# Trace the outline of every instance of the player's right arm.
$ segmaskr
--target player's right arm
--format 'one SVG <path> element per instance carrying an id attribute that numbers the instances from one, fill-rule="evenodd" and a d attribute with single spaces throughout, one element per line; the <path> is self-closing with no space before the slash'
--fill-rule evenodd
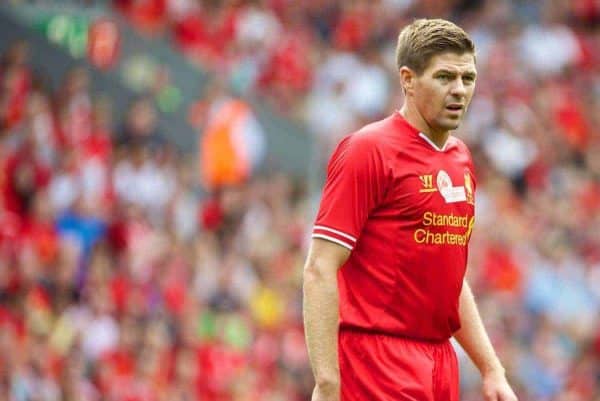
<path id="1" fill-rule="evenodd" d="M 345 247 L 323 239 L 313 238 L 305 264 L 303 276 L 303 295 L 304 327 L 310 361 L 316 384 L 311 401 L 338 401 L 340 397 L 340 383 L 338 357 L 338 327 L 339 313 L 338 309 L 339 301 L 337 282 L 337 272 L 347 259 L 351 251 Z"/>
<path id="2" fill-rule="evenodd" d="M 356 245 L 362 229 L 370 213 L 381 201 L 388 185 L 384 156 L 377 143 L 376 136 L 366 132 L 349 136 L 342 140 L 334 152 L 329 162 L 327 176 L 319 209 L 312 232 L 313 237 L 304 268 L 304 319 L 306 340 L 316 384 L 311 401 L 338 401 L 340 397 L 340 375 L 338 361 L 338 349 L 339 299 L 337 280 L 337 272 L 344 264 Z"/>

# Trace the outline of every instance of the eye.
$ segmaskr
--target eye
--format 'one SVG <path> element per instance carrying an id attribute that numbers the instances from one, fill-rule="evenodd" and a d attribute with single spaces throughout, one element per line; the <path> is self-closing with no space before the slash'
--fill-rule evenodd
<path id="1" fill-rule="evenodd" d="M 447 74 L 440 74 L 442 75 L 438 75 L 437 78 L 438 79 L 443 82 L 447 82 L 451 80 L 451 76 Z"/>
<path id="2" fill-rule="evenodd" d="M 463 78 L 463 82 L 466 84 L 470 84 L 474 83 L 475 79 L 475 77 L 471 76 L 464 76 Z"/>

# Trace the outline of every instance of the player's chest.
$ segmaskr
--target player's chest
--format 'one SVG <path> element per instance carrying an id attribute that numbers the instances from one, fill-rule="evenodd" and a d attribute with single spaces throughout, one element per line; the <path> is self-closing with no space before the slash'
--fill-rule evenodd
<path id="1" fill-rule="evenodd" d="M 473 215 L 475 199 L 475 177 L 468 159 L 458 157 L 438 157 L 430 159 L 415 160 L 410 163 L 400 163 L 392 168 L 392 184 L 386 197 L 386 209 L 400 214 L 405 218 L 410 216 L 418 218 L 428 212 L 459 215 Z"/>

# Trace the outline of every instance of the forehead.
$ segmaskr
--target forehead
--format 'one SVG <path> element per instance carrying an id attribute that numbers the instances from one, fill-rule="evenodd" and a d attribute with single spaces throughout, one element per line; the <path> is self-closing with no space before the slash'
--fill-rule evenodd
<path id="1" fill-rule="evenodd" d="M 462 73 L 469 72 L 476 72 L 475 61 L 475 56 L 471 53 L 467 53 L 459 54 L 452 52 L 438 54 L 433 56 L 429 61 L 426 71 L 433 72 L 440 70 L 445 70 L 454 71 Z"/>

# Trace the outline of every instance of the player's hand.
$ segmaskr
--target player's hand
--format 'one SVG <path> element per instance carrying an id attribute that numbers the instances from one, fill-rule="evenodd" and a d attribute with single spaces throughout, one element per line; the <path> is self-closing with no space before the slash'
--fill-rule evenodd
<path id="1" fill-rule="evenodd" d="M 518 399 L 508 382 L 503 372 L 492 372 L 482 377 L 483 385 L 483 393 L 485 401 L 518 401 Z"/>
<path id="2" fill-rule="evenodd" d="M 340 401 L 340 388 L 339 384 L 329 384 L 325 386 L 316 385 L 313 391 L 311 401 Z"/>

